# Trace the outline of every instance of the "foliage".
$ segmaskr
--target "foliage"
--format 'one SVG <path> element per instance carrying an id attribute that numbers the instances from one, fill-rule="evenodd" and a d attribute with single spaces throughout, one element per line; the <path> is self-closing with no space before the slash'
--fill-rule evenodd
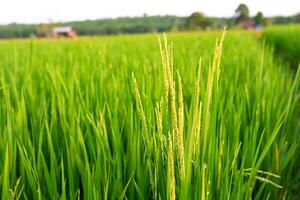
<path id="1" fill-rule="evenodd" d="M 14 22 L 14 24 L 6 25 L 0 25 L 0 38 L 14 38 L 29 37 L 35 34 L 36 33 L 35 26 L 35 25 L 16 24 Z"/>
<path id="2" fill-rule="evenodd" d="M 272 19 L 272 23 L 275 24 L 281 24 L 296 23 L 300 23 L 300 13 L 298 13 L 298 14 L 290 16 L 277 16 L 270 18 Z"/>
<path id="3" fill-rule="evenodd" d="M 36 35 L 39 37 L 49 37 L 47 36 L 51 35 L 52 29 L 57 26 L 61 26 L 63 24 L 59 23 L 51 23 L 45 24 L 45 23 L 43 24 L 38 24 L 36 27 Z"/>
<path id="4" fill-rule="evenodd" d="M 274 47 L 276 53 L 282 57 L 286 61 L 291 64 L 294 68 L 297 68 L 300 61 L 300 26 L 298 25 L 289 25 L 287 26 L 273 26 L 268 28 L 263 31 L 263 38 Z"/>
<path id="5" fill-rule="evenodd" d="M 249 12 L 250 14 L 248 6 L 245 4 L 240 4 L 236 10 L 235 11 L 235 12 L 237 16 L 236 21 L 237 23 L 241 21 L 241 20 L 245 20 L 250 19 Z"/>
<path id="6" fill-rule="evenodd" d="M 204 14 L 200 12 L 196 12 L 191 15 L 191 16 L 187 18 L 186 27 L 186 29 L 191 30 L 203 29 L 212 28 L 213 24 L 213 23 L 212 19 L 208 18 L 206 18 Z"/>
<path id="7" fill-rule="evenodd" d="M 73 27 L 80 35 L 88 35 L 107 34 L 130 33 L 160 32 L 169 31 L 176 26 L 179 29 L 183 28 L 185 22 L 185 18 L 181 18 L 173 16 L 146 16 L 142 17 L 128 18 L 130 17 L 113 19 L 93 20 L 89 20 L 82 22 L 69 22 L 64 25 L 69 25 Z"/>
<path id="8" fill-rule="evenodd" d="M 294 22 L 296 23 L 300 23 L 300 12 L 294 16 Z"/>
<path id="9" fill-rule="evenodd" d="M 76 30 L 78 35 L 105 35 L 129 33 L 163 32 L 176 31 L 183 31 L 187 29 L 222 29 L 225 25 L 228 27 L 234 27 L 240 21 L 235 18 L 228 18 L 206 17 L 197 22 L 199 20 L 194 20 L 192 16 L 188 17 L 168 16 L 149 16 L 145 15 L 142 17 L 125 17 L 113 19 L 107 19 L 91 20 L 67 22 L 63 23 L 27 24 L 16 24 L 0 25 L 0 38 L 24 38 L 32 36 L 36 36 L 41 37 L 49 35 L 52 27 L 57 25 L 62 26 L 71 26 Z M 273 24 L 296 23 L 300 22 L 299 14 L 287 17 L 277 17 L 267 18 L 263 20 L 259 19 L 261 16 L 257 14 L 258 20 L 261 23 L 269 25 L 272 21 Z M 241 6 L 242 13 L 248 13 L 247 8 Z M 244 14 L 239 17 L 245 16 L 249 16 L 248 14 Z"/>
<path id="10" fill-rule="evenodd" d="M 254 17 L 254 20 L 257 25 L 259 25 L 263 26 L 267 24 L 266 19 L 264 17 L 262 12 L 258 12 Z"/>
<path id="11" fill-rule="evenodd" d="M 290 191 L 289 182 L 293 175 L 297 161 L 294 156 L 299 149 L 299 71 L 296 77 L 287 66 L 276 64 L 269 48 L 261 46 L 249 32 L 230 32 L 225 38 L 216 43 L 216 38 L 221 34 L 214 32 L 208 33 L 180 33 L 168 35 L 169 41 L 162 39 L 159 44 L 156 35 L 125 35 L 87 38 L 79 38 L 75 40 L 20 40 L 0 41 L 0 190 L 1 198 L 41 199 L 194 199 L 289 199 L 293 197 Z"/>
<path id="12" fill-rule="evenodd" d="M 52 27 L 57 25 L 64 26 L 72 26 L 76 30 L 79 35 L 91 35 L 133 33 L 158 32 L 165 32 L 176 29 L 180 30 L 184 29 L 186 21 L 186 17 L 166 16 L 144 16 L 142 17 L 126 17 L 114 19 L 89 20 L 83 21 L 78 21 L 63 23 L 55 23 L 31 25 L 16 24 L 2 25 L 0 27 L 0 38 L 11 38 L 28 37 L 32 35 L 40 36 L 44 36 L 48 35 Z"/>

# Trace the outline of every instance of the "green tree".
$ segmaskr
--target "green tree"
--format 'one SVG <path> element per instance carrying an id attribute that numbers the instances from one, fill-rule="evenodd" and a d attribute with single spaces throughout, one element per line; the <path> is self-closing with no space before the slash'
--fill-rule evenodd
<path id="1" fill-rule="evenodd" d="M 249 13 L 249 9 L 248 6 L 244 4 L 240 4 L 236 10 L 235 11 L 235 12 L 237 16 L 237 23 L 241 21 L 241 20 L 245 20 L 250 18 L 249 15 L 250 11 Z"/>
<path id="2" fill-rule="evenodd" d="M 264 17 L 262 12 L 258 12 L 254 17 L 254 20 L 256 24 L 261 25 L 266 25 L 266 19 Z"/>
<path id="3" fill-rule="evenodd" d="M 38 24 L 36 28 L 37 36 L 42 37 L 48 37 L 50 35 L 53 28 L 54 27 L 60 25 L 59 23 L 44 23 L 42 24 Z"/>
<path id="4" fill-rule="evenodd" d="M 188 18 L 186 24 L 186 28 L 189 30 L 206 29 L 213 26 L 213 21 L 211 19 L 207 18 L 206 18 L 204 14 L 200 12 L 195 12 L 189 17 Z"/>
<path id="5" fill-rule="evenodd" d="M 294 20 L 296 23 L 300 23 L 300 13 L 299 13 L 295 15 Z"/>

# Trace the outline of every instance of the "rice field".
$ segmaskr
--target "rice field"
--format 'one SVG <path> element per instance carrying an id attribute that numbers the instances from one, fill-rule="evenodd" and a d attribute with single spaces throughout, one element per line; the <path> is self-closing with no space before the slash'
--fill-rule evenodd
<path id="1" fill-rule="evenodd" d="M 299 186 L 299 133 L 300 129 L 299 104 L 299 92 L 300 74 L 278 60 L 273 54 L 273 46 L 259 41 L 250 31 L 231 31 L 226 32 L 156 34 L 85 37 L 74 40 L 63 39 L 59 40 L 36 39 L 0 41 L 0 191 L 2 199 L 201 199 L 296 199 Z"/>
<path id="2" fill-rule="evenodd" d="M 263 32 L 263 37 L 266 42 L 272 44 L 275 50 L 275 53 L 280 56 L 291 65 L 293 66 L 296 70 L 300 61 L 300 26 L 296 24 L 292 24 L 294 25 L 288 25 L 274 26 L 266 28 Z"/>

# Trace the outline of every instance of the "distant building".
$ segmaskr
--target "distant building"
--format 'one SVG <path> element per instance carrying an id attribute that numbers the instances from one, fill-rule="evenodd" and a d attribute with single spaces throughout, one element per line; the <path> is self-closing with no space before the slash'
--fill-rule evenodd
<path id="1" fill-rule="evenodd" d="M 52 30 L 52 34 L 51 32 L 52 37 L 58 38 L 61 37 L 67 37 L 74 38 L 78 35 L 76 35 L 76 31 L 71 27 L 67 26 L 63 27 L 54 27 Z"/>
<path id="2" fill-rule="evenodd" d="M 243 19 L 245 20 L 240 20 L 238 24 L 238 26 L 242 27 L 244 29 L 254 29 L 256 25 L 254 21 L 251 19 Z"/>

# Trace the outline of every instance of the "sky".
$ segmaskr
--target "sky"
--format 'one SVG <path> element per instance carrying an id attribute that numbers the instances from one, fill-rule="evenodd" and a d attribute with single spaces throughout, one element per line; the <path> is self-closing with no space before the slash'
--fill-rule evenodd
<path id="1" fill-rule="evenodd" d="M 226 17 L 233 16 L 235 10 L 240 3 L 245 3 L 249 7 L 251 15 L 255 15 L 258 11 L 262 11 L 266 16 L 283 15 L 292 15 L 300 12 L 300 0 L 222 0 L 0 0 L 0 24 L 6 24 L 14 22 L 19 23 L 33 23 L 66 21 L 92 19 L 111 18 L 130 16 L 142 16 L 143 14 L 152 15 L 170 15 L 187 16 L 196 11 L 200 11 L 209 16 Z"/>

